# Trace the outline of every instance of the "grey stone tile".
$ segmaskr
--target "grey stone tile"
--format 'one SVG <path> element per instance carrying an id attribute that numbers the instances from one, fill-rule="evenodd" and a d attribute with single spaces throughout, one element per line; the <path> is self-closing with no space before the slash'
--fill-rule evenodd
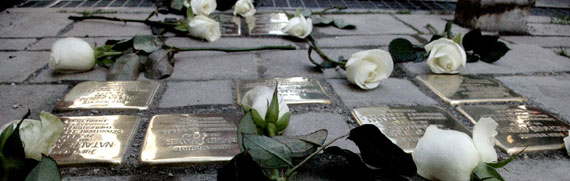
<path id="1" fill-rule="evenodd" d="M 371 14 L 367 15 L 335 15 L 331 17 L 344 19 L 346 23 L 354 24 L 357 28 L 354 30 L 345 30 L 339 29 L 335 27 L 326 27 L 322 28 L 316 27 L 312 30 L 314 31 L 329 35 L 366 35 L 389 34 L 416 34 L 417 32 L 398 21 L 389 15 L 383 14 Z"/>
<path id="2" fill-rule="evenodd" d="M 337 114 L 329 113 L 306 113 L 302 114 L 292 115 L 289 124 L 283 134 L 289 136 L 302 135 L 309 134 L 322 129 L 326 129 L 328 132 L 327 140 L 324 142 L 327 143 L 334 139 L 338 137 L 349 133 L 350 129 L 346 120 L 343 116 Z M 359 149 L 352 141 L 345 139 L 341 139 L 330 145 L 333 146 L 338 146 L 341 148 L 350 150 L 356 153 L 359 153 Z"/>
<path id="3" fill-rule="evenodd" d="M 203 47 L 229 48 L 238 48 L 255 47 L 271 45 L 292 45 L 297 46 L 293 42 L 282 39 L 276 38 L 255 38 L 247 37 L 249 38 L 241 37 L 243 38 L 233 37 L 224 37 L 214 42 L 206 42 L 193 39 L 185 37 L 171 37 L 166 40 L 166 44 L 173 46 L 182 47 L 198 48 Z M 301 48 L 305 47 L 305 44 L 301 44 Z"/>
<path id="4" fill-rule="evenodd" d="M 527 36 L 503 36 L 500 38 L 505 39 L 520 44 L 530 44 L 537 45 L 543 47 L 570 47 L 570 37 L 547 37 Z"/>
<path id="5" fill-rule="evenodd" d="M 114 181 L 129 180 L 130 178 L 130 176 L 96 176 L 98 177 L 90 176 L 83 176 L 81 177 L 66 177 L 62 178 L 62 181 Z"/>
<path id="6" fill-rule="evenodd" d="M 550 23 L 551 19 L 551 17 L 547 16 L 535 16 L 531 15 L 531 17 L 530 15 L 527 21 L 529 23 Z"/>
<path id="7" fill-rule="evenodd" d="M 569 177 L 568 168 L 570 168 L 570 161 L 567 157 L 555 159 L 554 158 L 538 159 L 517 159 L 510 163 L 505 166 L 504 169 L 497 169 L 502 176 L 506 180 L 564 180 Z"/>
<path id="8" fill-rule="evenodd" d="M 363 90 L 343 79 L 331 79 L 327 80 L 333 88 L 336 94 L 340 96 L 341 100 L 350 108 L 371 106 L 390 105 L 432 105 L 437 103 L 423 93 L 413 84 L 409 80 L 393 78 L 389 78 L 385 80 L 382 80 L 380 84 L 377 88 L 370 90 Z"/>
<path id="9" fill-rule="evenodd" d="M 318 44 L 320 48 L 340 48 L 363 47 L 373 47 L 388 46 L 390 42 L 394 39 L 399 38 L 404 38 L 411 41 L 415 45 L 421 45 L 416 39 L 411 36 L 405 35 L 374 35 L 372 36 L 339 36 L 323 38 L 318 38 Z"/>
<path id="10" fill-rule="evenodd" d="M 167 88 L 165 93 L 160 102 L 159 107 L 162 108 L 175 107 L 179 107 L 193 105 L 203 105 L 226 104 L 231 104 L 233 103 L 231 86 L 232 82 L 227 80 L 222 80 L 220 81 L 190 82 L 171 82 L 167 84 Z"/>
<path id="11" fill-rule="evenodd" d="M 106 77 L 107 69 L 96 65 L 94 69 L 86 72 L 74 73 L 70 73 L 64 74 L 60 73 L 56 73 L 52 70 L 50 69 L 42 70 L 38 76 L 31 80 L 31 82 L 53 82 L 63 80 L 80 80 L 85 81 L 89 80 L 100 81 L 105 81 Z"/>
<path id="12" fill-rule="evenodd" d="M 49 58 L 49 53 L 45 52 L 0 52 L 0 82 L 20 82 L 25 80 L 36 71 L 48 64 Z"/>
<path id="13" fill-rule="evenodd" d="M 413 26 L 423 33 L 426 34 L 431 34 L 429 30 L 425 27 L 430 23 L 440 34 L 444 31 L 447 20 L 452 20 L 454 19 L 453 15 L 430 15 L 412 14 L 407 15 L 396 15 L 396 17 Z M 471 29 L 465 28 L 460 26 L 454 23 L 451 30 L 455 34 L 460 33 L 464 35 Z"/>
<path id="14" fill-rule="evenodd" d="M 528 32 L 532 35 L 544 35 L 563 36 L 570 36 L 570 28 L 568 28 L 568 25 L 550 24 L 539 24 L 529 23 L 528 26 Z"/>
<path id="15" fill-rule="evenodd" d="M 491 64 L 480 61 L 473 63 L 469 63 L 459 72 L 462 74 L 509 74 L 522 73 L 545 72 L 562 72 L 570 70 L 570 61 L 565 57 L 560 56 L 549 50 L 535 45 L 521 44 L 509 44 L 510 51 L 498 61 Z M 411 73 L 414 74 L 426 74 L 431 72 L 426 62 L 414 62 L 404 63 L 403 67 Z"/>
<path id="16" fill-rule="evenodd" d="M 0 50 L 23 50 L 30 44 L 36 41 L 36 39 L 0 39 Z"/>
<path id="17" fill-rule="evenodd" d="M 248 79 L 257 77 L 257 71 L 256 58 L 254 54 L 249 52 L 241 53 L 232 53 L 216 54 L 208 56 L 209 55 L 203 56 L 195 55 L 195 52 L 184 52 L 175 54 L 175 63 L 174 72 L 170 79 L 181 80 L 207 80 L 218 79 L 216 80 L 225 79 Z"/>
<path id="18" fill-rule="evenodd" d="M 0 13 L 0 37 L 36 37 L 55 36 L 69 24 L 73 21 L 67 19 L 68 14 L 61 14 L 51 13 L 47 16 L 43 13 L 30 13 L 12 12 L 8 13 L 4 12 Z"/>
<path id="19" fill-rule="evenodd" d="M 2 119 L 0 119 L 0 125 L 4 124 L 10 121 L 20 119 L 26 112 L 29 107 L 32 112 L 32 116 L 29 118 L 38 119 L 39 111 L 51 112 L 53 106 L 64 94 L 67 89 L 68 85 L 0 85 L 0 102 L 0 115 L 2 115 Z"/>
<path id="20" fill-rule="evenodd" d="M 570 124 L 570 107 L 567 105 L 570 101 L 570 95 L 567 90 L 570 90 L 570 77 L 568 74 L 563 76 L 519 76 L 497 77 L 500 80 L 508 87 L 527 98 L 538 106 L 553 113 L 558 114 Z"/>
<path id="21" fill-rule="evenodd" d="M 127 23 L 119 22 L 115 22 L 103 20 L 84 20 L 79 22 L 75 22 L 72 29 L 63 34 L 62 36 L 75 36 L 80 37 L 91 36 L 132 36 L 140 34 L 144 35 L 148 35 L 152 34 L 150 27 L 144 24 L 140 23 L 135 23 L 131 22 Z M 140 19 L 144 19 L 149 15 L 137 14 L 116 14 L 112 15 L 107 15 L 109 16 L 123 18 Z"/>
<path id="22" fill-rule="evenodd" d="M 45 38 L 40 40 L 36 43 L 27 49 L 32 50 L 45 50 L 50 51 L 54 42 L 59 39 L 57 38 Z M 111 39 L 115 40 L 119 40 L 133 38 L 131 37 L 108 37 L 96 38 L 92 38 L 78 37 L 83 39 L 87 42 L 93 47 L 95 47 L 95 45 L 99 46 L 103 46 L 105 42 L 106 41 Z"/>

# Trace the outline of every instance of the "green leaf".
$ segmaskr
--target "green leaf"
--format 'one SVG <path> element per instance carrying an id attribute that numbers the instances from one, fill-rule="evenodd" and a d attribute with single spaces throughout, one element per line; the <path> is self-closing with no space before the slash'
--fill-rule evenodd
<path id="1" fill-rule="evenodd" d="M 266 180 L 261 167 L 253 160 L 251 155 L 246 152 L 243 152 L 233 157 L 227 164 L 225 164 L 222 168 L 218 169 L 217 180 L 228 181 L 228 180 L 243 181 L 247 181 Z"/>
<path id="2" fill-rule="evenodd" d="M 132 39 L 116 40 L 108 40 L 105 42 L 105 46 L 111 46 L 113 47 L 109 50 L 120 51 L 125 51 L 129 49 L 133 48 L 133 39 L 131 38 Z M 109 51 L 108 49 L 107 51 Z"/>
<path id="3" fill-rule="evenodd" d="M 356 27 L 355 25 L 349 24 L 348 24 L 342 19 L 335 18 L 333 21 L 334 26 L 340 29 L 355 29 Z"/>
<path id="4" fill-rule="evenodd" d="M 25 167 L 26 160 L 25 157 L 25 151 L 19 134 L 21 125 L 26 118 L 31 114 L 29 108 L 28 111 L 22 118 L 18 123 L 16 127 L 10 135 L 6 140 L 2 148 L 2 153 L 4 157 L 2 164 L 2 174 L 11 175 L 16 175 L 16 177 L 20 177 L 23 173 L 19 172 L 11 173 L 11 171 L 20 169 Z M 9 172 L 3 172 L 7 170 Z"/>
<path id="5" fill-rule="evenodd" d="M 180 10 L 178 11 L 182 10 L 182 9 L 184 6 L 184 1 L 187 1 L 185 0 L 171 0 L 170 7 L 171 8 L 176 10 Z M 187 8 L 190 9 L 192 8 Z"/>
<path id="6" fill-rule="evenodd" d="M 173 52 L 162 49 L 160 49 L 151 53 L 148 57 L 144 63 L 145 69 L 145 77 L 149 79 L 162 79 L 170 76 L 173 72 Z"/>
<path id="7" fill-rule="evenodd" d="M 115 62 L 110 68 L 107 73 L 106 79 L 107 81 L 118 80 L 136 80 L 138 77 L 140 71 L 141 61 L 140 63 L 140 58 L 137 54 L 133 53 L 128 53 L 118 58 Z"/>
<path id="8" fill-rule="evenodd" d="M 61 180 L 61 175 L 59 171 L 58 167 L 55 161 L 51 158 L 42 154 L 42 158 L 40 162 L 34 167 L 28 175 L 25 180 L 28 181 L 57 181 Z"/>
<path id="9" fill-rule="evenodd" d="M 482 38 L 482 34 L 480 30 L 481 29 L 475 29 L 470 31 L 466 34 L 465 35 L 463 39 L 463 44 L 462 44 L 465 50 L 466 51 L 470 51 L 482 46 L 481 42 L 480 41 Z"/>
<path id="10" fill-rule="evenodd" d="M 258 134 L 257 128 L 253 121 L 252 114 L 252 113 L 253 112 L 249 111 L 240 119 L 238 129 L 238 136 L 237 134 L 238 139 L 238 143 L 241 151 L 245 151 L 245 148 L 243 142 L 243 135 L 246 134 Z"/>
<path id="11" fill-rule="evenodd" d="M 312 15 L 312 11 L 305 9 L 304 8 L 301 12 L 301 14 L 305 17 L 310 17 Z"/>
<path id="12" fill-rule="evenodd" d="M 331 24 L 334 20 L 333 18 L 327 17 L 322 17 L 318 18 L 314 18 L 313 23 L 313 25 L 320 26 L 327 26 Z"/>
<path id="13" fill-rule="evenodd" d="M 453 39 L 454 42 L 460 45 L 461 45 L 462 36 L 461 33 L 458 33 L 458 35 L 456 35 Z"/>
<path id="14" fill-rule="evenodd" d="M 193 19 L 195 15 L 192 9 L 193 8 L 187 8 L 186 13 L 186 18 L 189 20 Z"/>
<path id="15" fill-rule="evenodd" d="M 389 45 L 389 51 L 395 63 L 400 63 L 404 62 L 413 61 L 419 59 L 423 60 L 423 55 L 425 54 L 425 50 L 421 48 L 415 47 L 411 42 L 406 39 L 401 38 L 397 38 L 393 40 L 392 40 Z"/>
<path id="16" fill-rule="evenodd" d="M 265 127 L 265 121 L 263 117 L 262 119 L 262 117 L 255 109 L 251 109 L 253 122 L 258 126 L 261 127 Z"/>
<path id="17" fill-rule="evenodd" d="M 266 136 L 252 135 L 244 135 L 244 144 L 247 150 L 251 155 L 256 162 L 263 168 L 283 168 L 293 166 L 291 162 L 291 152 L 288 147 L 281 143 L 277 141 Z"/>
<path id="18" fill-rule="evenodd" d="M 99 58 L 103 57 L 104 53 L 107 50 L 103 47 L 96 47 L 94 50 L 94 55 L 95 59 L 99 59 Z"/>
<path id="19" fill-rule="evenodd" d="M 3 150 L 4 145 L 6 142 L 9 136 L 13 133 L 14 129 L 14 125 L 12 124 L 11 124 L 7 127 L 6 127 L 0 135 L 0 158 L 4 159 L 4 156 L 1 150 Z"/>
<path id="20" fill-rule="evenodd" d="M 278 92 L 278 87 L 276 84 L 272 98 L 272 99 L 266 113 L 265 121 L 268 122 L 275 123 L 278 121 L 279 111 Z"/>
<path id="21" fill-rule="evenodd" d="M 501 168 L 508 164 L 512 161 L 522 153 L 522 150 L 520 153 L 513 155 L 508 159 L 493 163 L 486 163 L 490 166 L 494 168 Z"/>
<path id="22" fill-rule="evenodd" d="M 161 48 L 163 45 L 163 41 L 161 37 L 160 36 L 148 35 L 137 35 L 133 37 L 133 48 L 136 50 L 141 50 L 147 53 L 150 53 Z"/>
<path id="23" fill-rule="evenodd" d="M 480 164 L 476 167 L 475 168 L 472 173 L 472 179 L 470 180 L 480 180 L 499 181 L 504 181 L 504 180 L 500 174 L 498 173 L 496 169 L 489 165 L 485 163 L 478 163 Z"/>
<path id="24" fill-rule="evenodd" d="M 467 63 L 471 63 L 479 61 L 479 56 L 477 55 L 472 54 L 474 53 L 467 53 L 466 51 L 467 57 Z"/>
<path id="25" fill-rule="evenodd" d="M 98 65 L 102 67 L 109 68 L 114 62 L 114 61 L 108 58 L 104 58 L 106 59 L 98 59 L 94 62 Z"/>
<path id="26" fill-rule="evenodd" d="M 480 55 L 481 61 L 488 62 L 486 63 L 491 63 L 495 62 L 501 58 L 503 56 L 510 50 L 505 43 L 497 41 L 488 45 L 487 44 L 488 48 L 481 49 L 480 51 L 474 51 L 474 53 L 476 53 Z"/>
<path id="27" fill-rule="evenodd" d="M 322 129 L 307 135 L 293 136 L 279 136 L 271 137 L 281 143 L 285 144 L 291 151 L 291 157 L 298 158 L 302 158 L 307 156 L 317 150 L 317 148 L 324 144 L 328 134 L 327 130 Z"/>
<path id="28" fill-rule="evenodd" d="M 446 38 L 450 39 L 452 38 L 452 34 L 451 29 L 453 24 L 453 20 L 448 20 L 445 26 L 444 33 L 447 37 Z"/>
<path id="29" fill-rule="evenodd" d="M 288 112 L 284 114 L 283 114 L 281 118 L 277 121 L 276 126 L 277 131 L 279 132 L 283 130 L 288 126 L 291 114 L 292 113 Z"/>
<path id="30" fill-rule="evenodd" d="M 443 36 L 439 35 L 433 35 L 430 40 L 429 42 L 431 42 L 437 40 L 441 38 L 443 38 Z"/>
<path id="31" fill-rule="evenodd" d="M 189 24 L 185 21 L 180 24 L 174 27 L 177 30 L 184 32 L 188 32 L 190 27 L 189 28 Z"/>

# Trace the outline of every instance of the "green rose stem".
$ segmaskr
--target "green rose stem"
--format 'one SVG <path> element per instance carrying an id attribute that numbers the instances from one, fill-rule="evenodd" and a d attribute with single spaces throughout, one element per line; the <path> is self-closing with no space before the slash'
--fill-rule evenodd
<path id="1" fill-rule="evenodd" d="M 188 48 L 184 48 L 166 45 L 164 45 L 164 48 L 169 49 L 171 49 L 175 51 L 213 51 L 234 52 L 254 51 L 259 50 L 295 50 L 296 48 L 295 46 L 291 45 L 272 45 L 255 47 L 245 48 L 224 48 L 208 47 Z"/>
<path id="2" fill-rule="evenodd" d="M 313 35 L 310 35 L 305 38 L 305 39 L 311 50 L 312 49 L 316 51 L 319 56 L 324 60 L 322 61 L 327 61 L 339 66 L 345 70 L 346 62 L 336 61 L 328 57 L 318 46 L 316 40 L 311 36 Z M 324 68 L 331 68 L 329 67 L 324 67 L 313 60 L 312 61 L 311 55 L 309 52 L 309 60 L 314 64 L 319 67 Z"/>
<path id="3" fill-rule="evenodd" d="M 326 14 L 327 11 L 335 9 L 342 10 L 349 8 L 344 6 L 343 7 L 339 7 L 333 6 L 334 7 L 329 7 L 324 9 L 321 11 L 312 12 L 312 14 L 317 14 L 322 16 L 322 15 Z"/>
<path id="4" fill-rule="evenodd" d="M 128 22 L 132 22 L 143 23 L 148 25 L 163 26 L 171 26 L 173 27 L 179 24 L 175 23 L 169 23 L 158 21 L 152 21 L 147 19 L 143 20 L 135 19 L 126 19 L 114 17 L 98 16 L 70 16 L 67 18 L 76 21 L 80 21 L 88 19 L 92 19 L 107 20 L 111 21 Z"/>
<path id="5" fill-rule="evenodd" d="M 122 52 L 113 51 L 111 52 L 104 52 L 102 56 L 102 57 L 113 56 L 121 55 L 124 53 Z"/>

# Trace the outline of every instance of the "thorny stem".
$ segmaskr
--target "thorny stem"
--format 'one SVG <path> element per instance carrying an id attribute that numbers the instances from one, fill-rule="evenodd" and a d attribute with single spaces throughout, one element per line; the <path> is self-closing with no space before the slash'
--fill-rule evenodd
<path id="1" fill-rule="evenodd" d="M 304 164 L 310 159 L 317 154 L 323 150 L 328 146 L 338 140 L 345 137 L 349 136 L 349 134 L 348 134 L 341 136 L 334 139 L 328 143 L 327 143 L 323 145 L 317 150 L 310 155 L 308 156 L 298 164 L 296 166 L 289 170 L 287 172 L 285 175 L 286 178 L 288 178 L 293 175 L 294 171 L 300 167 Z"/>
<path id="2" fill-rule="evenodd" d="M 261 50 L 273 50 L 277 49 L 282 50 L 295 50 L 296 48 L 295 46 L 291 45 L 272 45 L 256 47 L 246 48 L 226 48 L 208 47 L 188 48 L 184 48 L 166 45 L 163 46 L 167 49 L 171 49 L 175 51 L 213 51 L 234 52 L 252 51 Z"/>

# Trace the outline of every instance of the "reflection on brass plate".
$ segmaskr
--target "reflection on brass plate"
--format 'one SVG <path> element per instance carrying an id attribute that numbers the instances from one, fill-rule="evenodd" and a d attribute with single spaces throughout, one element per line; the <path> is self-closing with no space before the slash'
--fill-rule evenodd
<path id="1" fill-rule="evenodd" d="M 256 14 L 252 21 L 246 21 L 248 26 L 249 34 L 252 35 L 287 35 L 280 30 L 287 25 L 288 21 L 287 16 L 283 13 L 260 13 Z"/>
<path id="2" fill-rule="evenodd" d="M 357 121 L 359 125 L 368 124 L 372 124 L 376 126 L 393 142 L 401 148 L 407 153 L 411 153 L 415 148 L 419 139 L 423 136 L 426 128 L 430 125 L 437 125 L 437 128 L 457 130 L 462 132 L 469 133 L 465 127 L 458 122 L 448 113 L 444 110 L 438 107 L 428 106 L 390 106 L 386 107 L 367 107 L 354 109 L 351 111 L 353 116 Z"/>
<path id="3" fill-rule="evenodd" d="M 157 115 L 152 118 L 149 124 L 145 138 L 140 160 L 142 163 L 149 164 L 174 163 L 193 163 L 222 161 L 229 161 L 232 157 L 241 152 L 237 143 L 237 124 L 239 117 L 238 115 L 222 115 L 200 114 L 171 114 L 167 115 Z"/>
<path id="4" fill-rule="evenodd" d="M 279 94 L 287 104 L 317 103 L 330 104 L 331 102 L 329 98 L 320 84 L 318 80 L 308 78 L 300 77 L 294 77 L 290 78 L 280 78 L 256 80 L 237 80 L 237 99 L 238 104 L 241 104 L 241 101 L 246 92 L 258 85 L 263 85 L 274 88 L 277 82 L 279 86 L 278 89 Z"/>
<path id="5" fill-rule="evenodd" d="M 158 89 L 160 84 L 154 81 L 110 81 L 106 82 L 92 81 L 86 81 L 88 82 L 83 82 L 77 85 L 68 93 L 65 96 L 56 106 L 57 110 L 95 109 L 133 109 L 144 110 L 148 109 L 151 102 Z"/>
<path id="6" fill-rule="evenodd" d="M 497 80 L 484 78 L 475 76 L 461 75 L 439 75 L 430 74 L 426 75 L 421 75 L 416 77 L 436 94 L 445 101 L 453 105 L 458 104 L 469 103 L 492 102 L 524 102 L 526 99 L 500 84 Z"/>
<path id="7" fill-rule="evenodd" d="M 547 114 L 542 110 L 536 108 L 523 105 L 518 106 L 506 105 L 472 105 L 468 106 L 461 106 L 457 108 L 459 112 L 465 115 L 470 121 L 474 123 L 482 117 L 489 117 L 495 120 L 499 125 L 497 129 L 496 144 L 502 149 L 510 154 L 514 154 L 524 150 L 526 152 L 544 150 L 560 149 L 564 147 L 563 138 L 568 136 L 569 125 Z"/>
<path id="8" fill-rule="evenodd" d="M 212 13 L 211 18 L 220 23 L 220 31 L 222 36 L 237 36 L 241 35 L 241 30 L 240 25 L 241 27 L 241 22 L 240 18 L 231 14 L 213 14 Z"/>
<path id="9" fill-rule="evenodd" d="M 120 115 L 112 116 L 98 116 L 76 117 L 60 117 L 64 125 L 64 130 L 62 134 L 55 144 L 49 156 L 55 159 L 58 164 L 105 163 L 120 164 L 124 160 L 124 156 L 127 149 L 140 122 L 140 118 L 136 116 Z"/>

